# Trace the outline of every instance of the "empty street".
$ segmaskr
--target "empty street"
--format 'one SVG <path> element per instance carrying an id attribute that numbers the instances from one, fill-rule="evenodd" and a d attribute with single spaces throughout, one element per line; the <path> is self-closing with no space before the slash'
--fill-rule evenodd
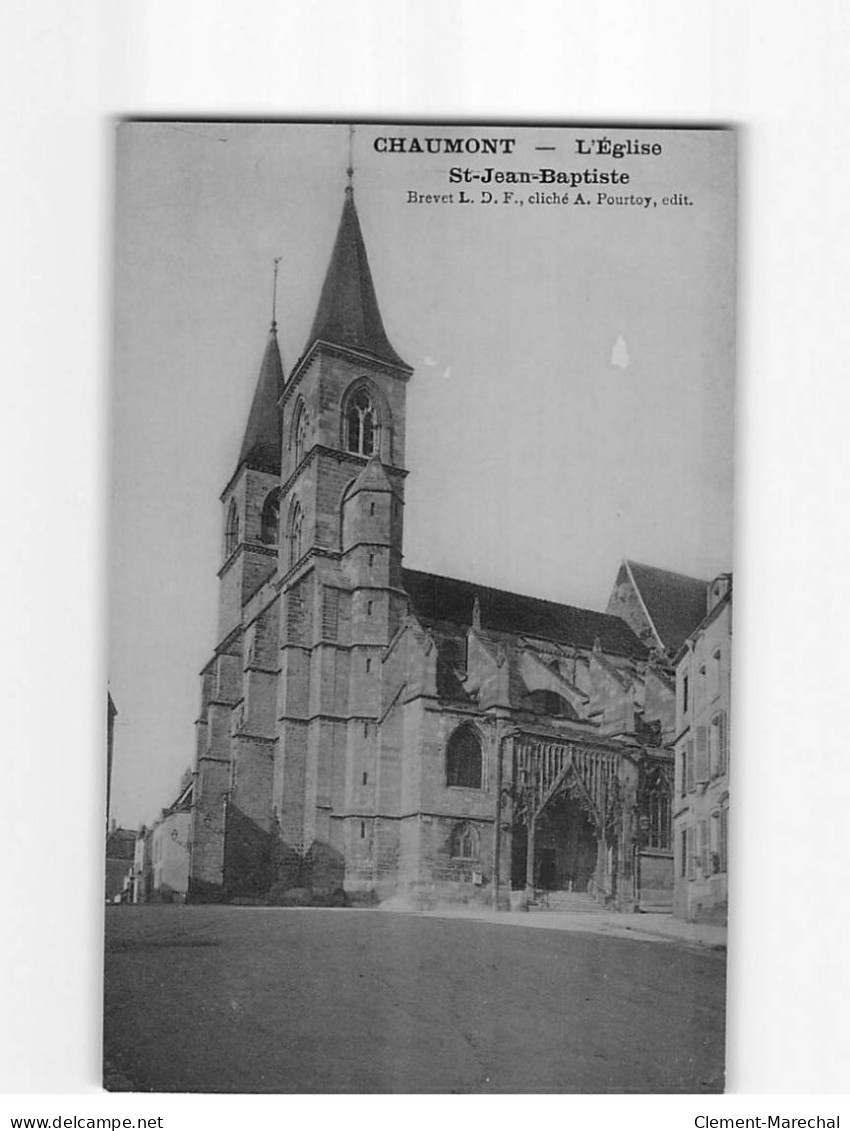
<path id="1" fill-rule="evenodd" d="M 144 906 L 107 908 L 105 986 L 105 1080 L 107 1088 L 149 1091 L 357 1093 L 718 1092 L 723 1088 L 725 953 L 669 941 L 640 941 L 581 931 L 537 929 L 509 924 L 364 910 Z"/>

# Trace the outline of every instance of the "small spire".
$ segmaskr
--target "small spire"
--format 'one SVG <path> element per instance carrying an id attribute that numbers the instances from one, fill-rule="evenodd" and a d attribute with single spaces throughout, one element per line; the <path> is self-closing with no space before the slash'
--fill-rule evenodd
<path id="1" fill-rule="evenodd" d="M 354 173 L 353 158 L 354 124 L 349 124 L 348 166 L 346 170 L 348 181 L 345 191 L 347 195 L 353 195 L 353 177 Z"/>
<path id="2" fill-rule="evenodd" d="M 276 329 L 276 321 L 272 320 L 271 331 L 267 340 L 236 468 L 246 462 L 252 469 L 279 475 L 281 470 L 282 435 L 279 401 L 284 389 L 284 375 Z"/>
<path id="3" fill-rule="evenodd" d="M 277 330 L 276 309 L 277 285 L 279 265 L 282 257 L 275 257 L 273 260 L 273 294 L 272 311 L 271 332 L 275 334 Z"/>

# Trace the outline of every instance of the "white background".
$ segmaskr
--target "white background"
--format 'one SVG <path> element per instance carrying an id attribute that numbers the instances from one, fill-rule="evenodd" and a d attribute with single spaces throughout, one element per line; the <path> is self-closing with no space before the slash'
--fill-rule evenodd
<path id="1" fill-rule="evenodd" d="M 216 0 L 71 4 L 7 0 L 0 14 L 3 161 L 2 200 L 4 545 L 2 594 L 4 725 L 0 860 L 4 866 L 1 1089 L 30 1095 L 4 1104 L 13 1114 L 164 1115 L 170 1128 L 261 1117 L 273 1124 L 346 1113 L 352 1120 L 400 1118 L 399 1101 L 163 1098 L 98 1095 L 103 770 L 105 477 L 112 168 L 110 115 L 134 113 L 285 117 L 420 117 L 632 122 L 737 122 L 743 125 L 740 350 L 737 457 L 734 881 L 729 1021 L 730 1096 L 712 1099 L 557 1098 L 549 1117 L 692 1127 L 696 1113 L 815 1115 L 844 1110 L 850 1050 L 847 944 L 848 866 L 844 643 L 848 630 L 845 543 L 848 507 L 847 228 L 850 9 L 844 3 L 650 0 L 615 3 L 384 2 L 226 3 Z M 462 1118 L 528 1118 L 529 1102 L 475 1099 Z"/>

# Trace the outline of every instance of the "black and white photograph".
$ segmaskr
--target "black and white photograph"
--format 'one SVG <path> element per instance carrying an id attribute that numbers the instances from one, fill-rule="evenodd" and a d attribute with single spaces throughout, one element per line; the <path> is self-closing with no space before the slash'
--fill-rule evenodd
<path id="1" fill-rule="evenodd" d="M 110 367 L 108 761 L 103 1083 L 109 1091 L 273 1093 L 713 1093 L 724 1091 L 731 777 L 737 753 L 732 723 L 733 501 L 738 136 L 732 128 L 279 121 L 126 120 L 116 124 L 112 343 Z"/>

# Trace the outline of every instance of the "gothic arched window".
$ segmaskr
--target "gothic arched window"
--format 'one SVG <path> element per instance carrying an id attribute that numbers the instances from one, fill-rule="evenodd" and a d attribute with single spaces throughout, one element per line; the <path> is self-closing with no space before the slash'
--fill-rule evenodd
<path id="1" fill-rule="evenodd" d="M 532 711 L 554 717 L 576 719 L 576 713 L 567 700 L 554 691 L 546 689 L 538 689 L 529 693 L 527 697 L 527 704 Z"/>
<path id="2" fill-rule="evenodd" d="M 710 774 L 712 778 L 719 776 L 727 771 L 728 763 L 728 745 L 727 722 L 725 712 L 720 712 L 712 717 L 709 732 L 709 754 Z"/>
<path id="3" fill-rule="evenodd" d="M 290 509 L 288 528 L 289 556 L 289 567 L 293 566 L 301 559 L 302 551 L 303 511 L 298 501 L 294 499 Z"/>
<path id="4" fill-rule="evenodd" d="M 225 531 L 225 558 L 229 557 L 235 550 L 239 542 L 239 516 L 236 501 L 232 499 L 229 508 Z"/>
<path id="5" fill-rule="evenodd" d="M 450 842 L 450 854 L 452 858 L 471 860 L 478 860 L 480 851 L 480 843 L 477 829 L 466 821 L 453 827 Z"/>
<path id="6" fill-rule="evenodd" d="M 347 451 L 369 457 L 376 451 L 379 432 L 379 418 L 371 394 L 366 387 L 360 386 L 348 400 L 344 413 L 344 446 Z"/>
<path id="7" fill-rule="evenodd" d="M 457 786 L 480 789 L 482 785 L 482 751 L 481 740 L 475 727 L 468 723 L 455 730 L 448 741 L 446 755 L 446 780 L 448 786 Z"/>
<path id="8" fill-rule="evenodd" d="M 306 452 L 306 448 L 308 425 L 307 413 L 303 402 L 300 402 L 296 410 L 293 427 L 294 465 L 297 467 L 301 462 Z"/>
<path id="9" fill-rule="evenodd" d="M 667 777 L 658 769 L 648 771 L 645 782 L 645 808 L 648 819 L 648 848 L 669 849 L 671 845 L 671 788 Z"/>
<path id="10" fill-rule="evenodd" d="M 279 520 L 279 508 L 280 502 L 278 489 L 273 489 L 266 498 L 264 502 L 261 517 L 261 540 L 264 544 L 273 545 L 277 543 Z"/>

